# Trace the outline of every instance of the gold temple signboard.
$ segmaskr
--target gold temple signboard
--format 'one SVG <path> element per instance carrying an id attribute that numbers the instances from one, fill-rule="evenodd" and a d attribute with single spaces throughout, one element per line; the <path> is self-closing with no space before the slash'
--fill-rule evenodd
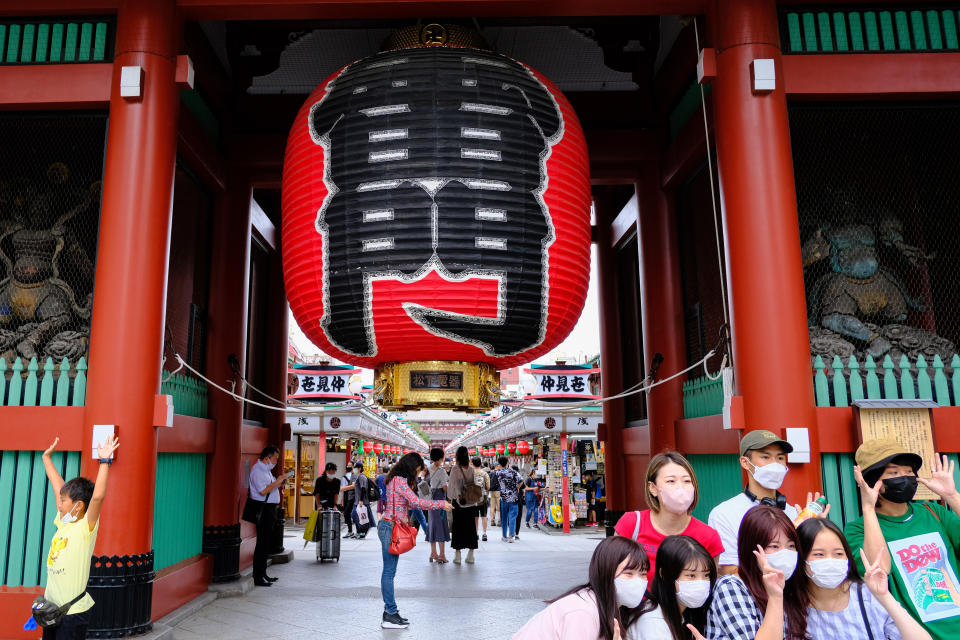
<path id="1" fill-rule="evenodd" d="M 374 394 L 376 403 L 389 410 L 434 409 L 448 409 L 477 413 L 485 412 L 500 403 L 499 374 L 490 364 L 448 361 L 385 362 L 376 368 Z"/>
<path id="2" fill-rule="evenodd" d="M 935 454 L 931 407 L 937 406 L 934 402 L 927 400 L 863 400 L 855 403 L 857 422 L 860 432 L 861 442 L 883 438 L 891 438 L 897 441 L 908 451 L 920 455 L 924 461 L 917 475 L 927 479 L 931 478 L 930 461 Z M 915 500 L 940 500 L 939 496 L 921 484 L 918 488 Z"/>

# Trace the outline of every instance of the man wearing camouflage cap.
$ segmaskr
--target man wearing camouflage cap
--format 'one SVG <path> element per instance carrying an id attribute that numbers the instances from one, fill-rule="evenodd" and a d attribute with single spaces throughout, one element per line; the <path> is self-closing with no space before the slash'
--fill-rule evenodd
<path id="1" fill-rule="evenodd" d="M 742 492 L 716 506 L 709 514 L 708 524 L 720 534 L 724 549 L 718 560 L 720 573 L 736 573 L 738 566 L 737 543 L 740 524 L 749 509 L 759 504 L 780 507 L 791 520 L 797 519 L 799 508 L 787 503 L 786 497 L 778 491 L 787 472 L 787 455 L 793 451 L 792 445 L 769 430 L 754 430 L 744 434 L 740 442 L 740 464 L 747 474 L 747 485 Z M 820 494 L 808 494 L 808 502 L 816 499 Z"/>
<path id="2" fill-rule="evenodd" d="M 954 640 L 960 637 L 960 584 L 958 580 L 957 554 L 960 549 L 960 498 L 953 477 L 954 463 L 944 456 L 931 459 L 932 476 L 927 480 L 916 475 L 923 462 L 920 456 L 907 450 L 894 439 L 877 439 L 862 443 L 855 455 L 854 476 L 860 488 L 863 517 L 847 524 L 845 532 L 860 573 L 865 572 L 859 551 L 863 549 L 870 563 L 881 558 L 881 565 L 891 576 L 891 592 L 926 629 L 934 640 Z M 944 500 L 951 510 L 935 503 L 912 502 L 919 482 Z"/>

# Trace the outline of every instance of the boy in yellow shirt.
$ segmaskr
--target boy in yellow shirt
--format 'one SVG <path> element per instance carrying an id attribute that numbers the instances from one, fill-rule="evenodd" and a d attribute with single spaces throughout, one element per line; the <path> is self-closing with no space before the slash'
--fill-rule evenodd
<path id="1" fill-rule="evenodd" d="M 58 626 L 45 628 L 43 632 L 43 640 L 74 640 L 86 638 L 90 610 L 94 604 L 93 599 L 85 593 L 89 577 L 91 560 L 97 535 L 99 517 L 106 490 L 109 467 L 118 445 L 118 439 L 112 436 L 98 448 L 99 468 L 95 485 L 82 475 L 65 482 L 53 464 L 51 456 L 59 441 L 58 437 L 42 456 L 45 470 L 56 500 L 58 514 L 54 522 L 57 528 L 47 558 L 47 584 L 43 598 L 61 607 L 75 600 Z"/>

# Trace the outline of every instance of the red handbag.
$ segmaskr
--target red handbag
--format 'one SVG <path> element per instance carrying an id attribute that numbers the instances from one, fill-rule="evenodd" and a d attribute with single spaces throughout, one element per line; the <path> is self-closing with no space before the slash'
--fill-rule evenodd
<path id="1" fill-rule="evenodd" d="M 404 522 L 394 521 L 391 537 L 391 541 L 388 548 L 389 554 L 398 555 L 408 552 L 416 546 L 416 542 L 417 530 L 412 526 Z"/>

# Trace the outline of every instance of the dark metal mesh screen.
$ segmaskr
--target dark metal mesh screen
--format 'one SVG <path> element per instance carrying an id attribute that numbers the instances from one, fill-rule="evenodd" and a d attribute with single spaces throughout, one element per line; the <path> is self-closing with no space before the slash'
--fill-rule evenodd
<path id="1" fill-rule="evenodd" d="M 0 355 L 9 362 L 17 357 L 52 357 L 58 362 L 64 357 L 73 362 L 87 355 L 99 218 L 100 193 L 107 119 L 103 114 L 4 114 L 0 116 L 0 232 Z"/>
<path id="2" fill-rule="evenodd" d="M 960 337 L 960 186 L 957 153 L 960 143 L 960 105 L 938 103 L 914 105 L 795 105 L 790 108 L 791 129 L 806 289 L 813 356 L 822 355 L 828 364 L 833 355 L 879 358 L 890 354 L 896 366 L 905 354 L 912 363 L 922 354 L 928 363 L 938 354 L 948 367 Z"/>

